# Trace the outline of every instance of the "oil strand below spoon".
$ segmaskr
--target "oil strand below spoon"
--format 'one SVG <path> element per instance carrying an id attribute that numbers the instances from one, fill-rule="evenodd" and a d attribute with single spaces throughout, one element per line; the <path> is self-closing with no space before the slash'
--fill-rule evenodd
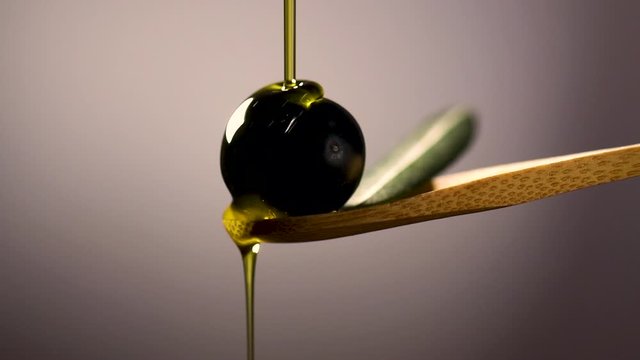
<path id="1" fill-rule="evenodd" d="M 257 243 L 251 246 L 239 246 L 243 263 L 245 289 L 246 309 L 247 350 L 247 357 L 249 360 L 253 360 L 255 351 L 254 344 L 254 291 L 255 269 L 258 253 L 261 245 Z"/>
<path id="2" fill-rule="evenodd" d="M 260 239 L 248 235 L 250 230 L 244 225 L 248 222 L 259 220 L 270 219 L 284 216 L 284 214 L 267 205 L 256 196 L 246 196 L 236 200 L 227 208 L 223 216 L 223 223 L 227 231 L 239 250 L 241 254 L 243 264 L 245 291 L 246 317 L 247 345 L 247 360 L 253 360 L 255 352 L 254 329 L 254 296 L 255 272 L 257 259 L 260 248 Z"/>

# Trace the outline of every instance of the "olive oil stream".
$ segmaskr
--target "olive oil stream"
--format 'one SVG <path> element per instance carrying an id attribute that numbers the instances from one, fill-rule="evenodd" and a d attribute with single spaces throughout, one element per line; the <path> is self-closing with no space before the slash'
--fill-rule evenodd
<path id="1" fill-rule="evenodd" d="M 247 348 L 247 360 L 254 360 L 255 356 L 254 302 L 255 274 L 257 259 L 260 248 L 260 239 L 235 235 L 231 230 L 229 233 L 239 249 L 241 254 L 243 265 L 245 289 Z M 282 90 L 294 88 L 297 84 L 295 77 L 295 4 L 295 0 L 284 0 L 284 78 Z M 273 218 L 285 215 L 270 207 L 269 207 L 256 197 L 245 197 L 241 199 L 234 199 L 234 203 L 226 210 L 223 217 L 225 225 L 238 220 L 247 219 L 252 220 Z"/>
<path id="2" fill-rule="evenodd" d="M 295 72 L 295 42 L 296 38 L 295 27 L 296 20 L 295 19 L 295 7 L 296 3 L 295 0 L 284 0 L 284 76 L 284 87 L 287 88 L 292 87 L 296 85 Z"/>

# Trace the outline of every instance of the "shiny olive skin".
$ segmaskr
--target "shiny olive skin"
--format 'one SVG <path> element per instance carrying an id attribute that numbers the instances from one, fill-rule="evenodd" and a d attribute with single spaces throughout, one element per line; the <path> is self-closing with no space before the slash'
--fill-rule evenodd
<path id="1" fill-rule="evenodd" d="M 241 104 L 229 121 L 222 143 L 221 156 L 221 168 L 224 180 L 234 199 L 238 199 L 244 196 L 256 195 L 267 204 L 290 215 L 304 215 L 328 212 L 339 209 L 354 192 L 361 178 L 364 166 L 365 154 L 364 138 L 358 124 L 350 113 L 338 104 L 323 97 L 323 91 L 319 84 L 309 81 L 299 81 L 294 88 L 284 88 L 282 83 L 270 85 L 256 92 Z"/>

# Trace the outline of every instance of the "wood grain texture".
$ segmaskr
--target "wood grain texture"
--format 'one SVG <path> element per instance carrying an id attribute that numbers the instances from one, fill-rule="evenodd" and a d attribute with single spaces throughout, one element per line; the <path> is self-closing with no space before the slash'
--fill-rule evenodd
<path id="1" fill-rule="evenodd" d="M 267 242 L 301 242 L 331 239 L 447 217 L 495 209 L 524 203 L 568 192 L 624 179 L 640 176 L 640 143 L 635 145 L 490 167 L 438 177 L 433 180 L 434 190 L 389 203 L 323 214 L 297 217 L 285 217 L 255 221 L 243 220 L 224 220 L 225 227 L 234 239 L 256 239 Z"/>

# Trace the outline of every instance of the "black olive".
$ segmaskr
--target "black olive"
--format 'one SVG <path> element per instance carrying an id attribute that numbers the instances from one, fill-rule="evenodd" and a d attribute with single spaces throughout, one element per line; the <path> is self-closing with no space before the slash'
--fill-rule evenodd
<path id="1" fill-rule="evenodd" d="M 238 199 L 244 196 L 256 195 L 267 204 L 291 215 L 303 215 L 327 212 L 339 209 L 354 192 L 361 178 L 364 166 L 365 150 L 363 135 L 356 121 L 350 113 L 338 104 L 324 97 L 320 85 L 310 81 L 299 81 L 295 87 L 285 89 L 281 83 L 268 86 L 256 92 L 243 102 L 229 120 L 222 143 L 221 156 L 221 168 L 224 180 L 234 199 Z"/>

